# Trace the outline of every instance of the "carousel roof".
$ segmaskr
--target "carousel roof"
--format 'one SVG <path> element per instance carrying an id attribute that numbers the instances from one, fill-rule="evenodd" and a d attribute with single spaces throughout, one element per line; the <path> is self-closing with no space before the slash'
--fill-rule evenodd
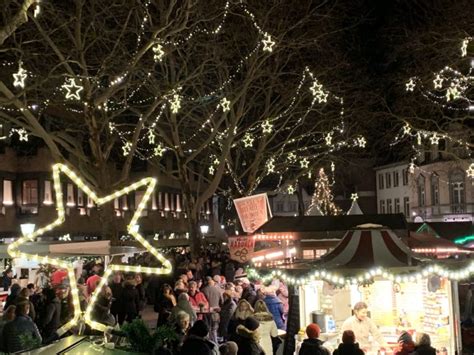
<path id="1" fill-rule="evenodd" d="M 414 255 L 408 247 L 388 228 L 377 225 L 370 224 L 359 226 L 355 229 L 348 231 L 338 245 L 329 253 L 323 257 L 319 263 L 328 269 L 338 268 L 343 269 L 364 269 L 377 267 L 388 268 L 411 267 L 420 265 L 422 261 Z"/>

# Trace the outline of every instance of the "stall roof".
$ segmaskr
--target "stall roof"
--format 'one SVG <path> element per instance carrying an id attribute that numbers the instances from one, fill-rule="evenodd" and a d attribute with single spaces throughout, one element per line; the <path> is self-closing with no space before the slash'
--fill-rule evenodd
<path id="1" fill-rule="evenodd" d="M 409 231 L 420 233 L 425 232 L 448 240 L 455 241 L 456 239 L 469 236 L 474 235 L 474 225 L 470 222 L 426 222 L 422 223 L 407 223 Z"/>
<path id="2" fill-rule="evenodd" d="M 407 225 L 403 214 L 377 214 L 375 215 L 350 215 L 328 216 L 308 216 L 286 217 L 276 216 L 259 228 L 258 233 L 267 233 L 290 232 L 300 233 L 309 232 L 345 231 L 350 230 L 361 224 L 372 223 L 382 225 L 394 230 L 407 230 Z"/>

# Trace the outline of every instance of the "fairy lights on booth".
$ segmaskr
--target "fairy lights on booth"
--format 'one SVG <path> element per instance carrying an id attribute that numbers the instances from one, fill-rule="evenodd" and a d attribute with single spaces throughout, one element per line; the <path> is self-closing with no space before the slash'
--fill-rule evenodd
<path id="1" fill-rule="evenodd" d="M 72 294 L 74 309 L 74 314 L 73 319 L 64 325 L 57 333 L 62 334 L 77 324 L 81 316 L 78 291 L 73 264 L 57 258 L 21 252 L 20 247 L 27 242 L 32 242 L 38 237 L 64 223 L 65 219 L 65 209 L 63 199 L 63 194 L 60 174 L 63 173 L 98 206 L 111 202 L 117 199 L 143 187 L 146 188 L 142 199 L 139 203 L 130 221 L 127 226 L 128 233 L 137 241 L 144 246 L 146 250 L 160 261 L 163 267 L 156 268 L 126 265 L 109 265 L 105 271 L 104 277 L 92 296 L 91 301 L 85 313 L 85 321 L 93 328 L 102 331 L 107 330 L 107 326 L 91 319 L 91 313 L 100 291 L 107 281 L 107 277 L 114 271 L 134 272 L 156 274 L 168 274 L 172 271 L 171 263 L 167 260 L 139 233 L 137 222 L 147 204 L 156 185 L 156 179 L 152 178 L 145 178 L 111 194 L 100 198 L 92 189 L 77 176 L 77 174 L 64 164 L 55 164 L 53 167 L 53 181 L 56 199 L 57 219 L 46 226 L 38 229 L 34 232 L 20 238 L 8 246 L 8 253 L 13 258 L 17 257 L 37 261 L 42 263 L 55 265 L 67 270 Z"/>

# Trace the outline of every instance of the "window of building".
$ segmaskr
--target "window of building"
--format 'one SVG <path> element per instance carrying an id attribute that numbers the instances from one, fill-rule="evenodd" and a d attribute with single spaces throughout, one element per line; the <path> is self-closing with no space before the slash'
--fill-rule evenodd
<path id="1" fill-rule="evenodd" d="M 297 210 L 297 202 L 291 201 L 289 203 L 289 211 L 292 212 L 296 212 Z"/>
<path id="2" fill-rule="evenodd" d="M 430 181 L 431 199 L 431 204 L 434 205 L 438 205 L 439 203 L 439 179 L 438 175 L 434 174 L 431 177 Z"/>
<path id="3" fill-rule="evenodd" d="M 52 193 L 52 182 L 48 180 L 45 180 L 44 183 L 44 195 L 43 204 L 46 205 L 51 205 L 53 204 Z"/>
<path id="4" fill-rule="evenodd" d="M 67 200 L 66 205 L 69 207 L 75 206 L 74 186 L 73 184 L 72 184 L 67 184 Z"/>
<path id="5" fill-rule="evenodd" d="M 387 199 L 387 213 L 389 214 L 393 213 L 392 206 L 392 201 L 391 199 Z"/>
<path id="6" fill-rule="evenodd" d="M 38 181 L 36 180 L 26 180 L 22 182 L 22 205 L 34 205 L 38 204 Z"/>
<path id="7" fill-rule="evenodd" d="M 404 197 L 403 201 L 404 205 L 404 213 L 406 218 L 409 218 L 410 216 L 410 208 L 409 197 Z"/>
<path id="8" fill-rule="evenodd" d="M 465 177 L 464 172 L 460 170 L 455 170 L 450 176 L 450 186 L 451 204 L 456 205 L 460 205 L 465 203 Z"/>
<path id="9" fill-rule="evenodd" d="M 8 206 L 9 206 L 13 205 L 14 201 L 13 200 L 13 185 L 11 180 L 3 180 L 3 202 L 2 200 L 3 205 Z"/>
<path id="10" fill-rule="evenodd" d="M 402 174 L 403 182 L 403 186 L 409 185 L 408 184 L 408 172 L 409 174 L 408 168 L 404 169 L 403 168 Z"/>
<path id="11" fill-rule="evenodd" d="M 82 190 L 80 189 L 78 189 L 77 192 L 77 205 L 81 207 L 85 206 L 84 205 L 84 194 Z"/>
<path id="12" fill-rule="evenodd" d="M 396 213 L 400 213 L 400 200 L 399 198 L 395 198 L 394 201 L 394 212 Z"/>
<path id="13" fill-rule="evenodd" d="M 398 171 L 394 171 L 393 174 L 393 185 L 394 187 L 398 187 L 399 185 L 399 173 Z"/>
<path id="14" fill-rule="evenodd" d="M 417 184 L 418 202 L 418 207 L 425 206 L 425 177 L 421 174 L 420 174 L 417 180 Z"/>
<path id="15" fill-rule="evenodd" d="M 284 202 L 280 201 L 277 201 L 275 207 L 275 212 L 284 212 Z"/>
<path id="16" fill-rule="evenodd" d="M 386 188 L 391 188 L 391 174 L 387 172 L 385 175 L 386 181 L 385 180 Z"/>
<path id="17" fill-rule="evenodd" d="M 385 200 L 380 200 L 380 205 L 379 210 L 380 208 L 379 213 L 381 214 L 385 214 Z"/>
<path id="18" fill-rule="evenodd" d="M 379 180 L 378 178 L 379 182 L 378 180 L 379 185 L 379 189 L 384 189 L 384 177 L 382 173 L 381 172 L 378 176 Z"/>

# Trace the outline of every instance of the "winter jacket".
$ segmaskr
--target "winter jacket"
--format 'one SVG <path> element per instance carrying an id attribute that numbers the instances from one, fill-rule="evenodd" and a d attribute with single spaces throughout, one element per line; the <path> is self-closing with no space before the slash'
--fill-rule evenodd
<path id="1" fill-rule="evenodd" d="M 268 309 L 273 316 L 274 319 L 278 329 L 280 329 L 284 330 L 285 326 L 283 316 L 284 312 L 283 305 L 279 298 L 275 295 L 266 295 L 264 299 L 264 301 Z"/>
<path id="2" fill-rule="evenodd" d="M 131 321 L 136 318 L 137 318 L 139 310 L 139 296 L 138 292 L 133 284 L 129 282 L 124 282 L 124 288 L 122 294 L 121 300 L 120 301 L 123 306 L 127 321 Z"/>
<path id="3" fill-rule="evenodd" d="M 188 292 L 189 297 L 189 301 L 192 307 L 196 309 L 198 309 L 201 307 L 198 305 L 203 304 L 205 309 L 209 309 L 209 305 L 208 301 L 206 297 L 202 292 L 198 291 L 197 290 L 193 297 Z"/>
<path id="4" fill-rule="evenodd" d="M 107 298 L 101 294 L 98 298 L 94 305 L 92 313 L 92 320 L 97 321 L 97 322 L 111 326 L 115 326 L 115 318 L 111 315 L 110 310 L 111 304 L 111 300 Z"/>
<path id="5" fill-rule="evenodd" d="M 218 331 L 219 336 L 222 337 L 227 337 L 228 335 L 228 329 L 230 321 L 237 307 L 236 303 L 232 299 L 228 299 L 223 303 L 221 307 L 220 316 L 220 321 Z"/>
<path id="6" fill-rule="evenodd" d="M 7 296 L 6 301 L 4 307 L 4 309 L 6 309 L 11 305 L 15 305 L 16 299 L 18 296 L 21 290 L 21 286 L 18 284 L 13 284 L 10 289 L 10 294 Z"/>
<path id="7" fill-rule="evenodd" d="M 39 323 L 44 338 L 48 338 L 52 336 L 61 325 L 61 302 L 56 296 L 50 303 L 46 305 L 44 317 L 39 317 L 40 322 Z"/>
<path id="8" fill-rule="evenodd" d="M 184 342 L 181 350 L 180 355 L 219 355 L 219 351 L 216 345 L 212 342 L 204 338 L 198 337 L 190 334 Z"/>
<path id="9" fill-rule="evenodd" d="M 357 343 L 351 343 L 347 344 L 341 343 L 338 347 L 333 353 L 333 355 L 364 355 L 364 352 L 359 348 L 359 344 Z"/>
<path id="10" fill-rule="evenodd" d="M 123 288 L 122 283 L 118 283 L 112 282 L 109 286 L 112 292 L 113 299 L 112 300 L 111 310 L 111 314 L 116 315 L 120 313 L 124 313 L 123 304 L 121 303 L 122 299 Z"/>
<path id="11" fill-rule="evenodd" d="M 415 345 L 412 341 L 408 341 L 401 344 L 401 346 L 399 343 L 398 349 L 393 353 L 396 355 L 406 355 L 413 354 L 415 350 Z"/>
<path id="12" fill-rule="evenodd" d="M 330 355 L 330 354 L 329 350 L 322 346 L 322 341 L 318 339 L 305 339 L 302 344 L 300 349 L 298 355 Z"/>
<path id="13" fill-rule="evenodd" d="M 432 347 L 429 345 L 420 345 L 416 347 L 415 350 L 414 354 L 419 355 L 436 355 L 436 349 Z"/>
<path id="14" fill-rule="evenodd" d="M 259 335 L 258 330 L 252 331 L 247 328 L 243 325 L 239 325 L 236 330 L 236 336 L 232 340 L 236 342 L 238 346 L 238 351 L 237 355 L 264 355 L 265 353 L 259 344 Z"/>
<path id="15" fill-rule="evenodd" d="M 272 337 L 278 337 L 278 332 L 276 324 L 273 319 L 272 315 L 265 312 L 254 313 L 254 316 L 260 323 L 258 330 L 260 337 L 259 343 L 265 353 L 270 355 L 273 354 L 273 346 Z"/>
<path id="16" fill-rule="evenodd" d="M 8 291 L 12 283 L 12 278 L 8 277 L 5 273 L 2 278 L 2 286 L 4 290 L 4 291 Z"/>
<path id="17" fill-rule="evenodd" d="M 136 289 L 138 293 L 139 299 L 139 306 L 138 310 L 141 311 L 145 308 L 147 302 L 146 297 L 145 288 L 142 282 L 141 284 L 136 285 Z"/>
<path id="18" fill-rule="evenodd" d="M 257 296 L 255 290 L 249 285 L 248 287 L 243 290 L 242 294 L 241 299 L 244 299 L 249 302 L 252 307 L 254 306 L 256 301 L 257 301 Z"/>
<path id="19" fill-rule="evenodd" d="M 209 304 L 209 307 L 214 308 L 219 307 L 220 304 L 222 300 L 222 290 L 217 286 L 212 286 L 206 285 L 202 290 L 202 292 L 205 296 Z"/>
<path id="20" fill-rule="evenodd" d="M 26 302 L 28 303 L 30 307 L 28 316 L 34 321 L 35 321 L 36 317 L 36 312 L 34 304 L 31 302 L 29 298 L 21 297 L 22 296 L 17 296 L 13 302 L 14 305 L 17 305 L 21 303 Z"/>
<path id="21" fill-rule="evenodd" d="M 21 315 L 16 317 L 13 321 L 7 323 L 4 327 L 2 336 L 5 350 L 10 353 L 24 351 L 29 349 L 25 348 L 22 341 L 21 336 L 26 336 L 31 337 L 37 339 L 40 345 L 42 341 L 42 338 L 36 325 L 31 319 L 30 317 Z"/>

